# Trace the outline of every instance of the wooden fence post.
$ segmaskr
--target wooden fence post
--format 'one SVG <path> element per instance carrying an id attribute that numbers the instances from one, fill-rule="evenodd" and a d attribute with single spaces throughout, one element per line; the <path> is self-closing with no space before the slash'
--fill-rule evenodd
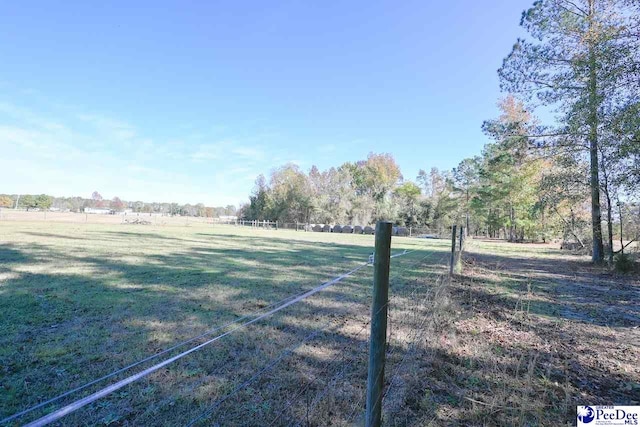
<path id="1" fill-rule="evenodd" d="M 392 230 L 392 222 L 380 221 L 376 225 L 375 240 L 374 271 L 374 281 L 369 358 L 366 404 L 366 427 L 381 427 L 382 403 L 382 395 L 384 380 L 384 372 L 386 345 L 388 302 L 389 281 L 390 249 Z"/>
<path id="2" fill-rule="evenodd" d="M 457 225 L 453 225 L 452 228 L 451 248 L 450 267 L 449 277 L 451 278 L 453 276 L 455 260 L 456 239 L 456 235 Z"/>

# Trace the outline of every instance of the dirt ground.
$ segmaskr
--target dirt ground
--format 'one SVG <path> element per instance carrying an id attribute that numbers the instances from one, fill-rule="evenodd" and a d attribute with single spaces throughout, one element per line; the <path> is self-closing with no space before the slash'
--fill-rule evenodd
<path id="1" fill-rule="evenodd" d="M 449 289 L 451 316 L 424 349 L 421 366 L 414 366 L 420 372 L 411 385 L 411 392 L 405 394 L 405 418 L 397 418 L 393 425 L 402 425 L 410 419 L 412 425 L 549 425 L 576 425 L 576 405 L 640 405 L 640 278 L 638 274 L 618 275 L 605 268 L 592 266 L 586 257 L 571 255 L 550 245 L 528 245 L 489 241 L 473 241 L 465 257 L 463 274 L 456 277 Z"/>

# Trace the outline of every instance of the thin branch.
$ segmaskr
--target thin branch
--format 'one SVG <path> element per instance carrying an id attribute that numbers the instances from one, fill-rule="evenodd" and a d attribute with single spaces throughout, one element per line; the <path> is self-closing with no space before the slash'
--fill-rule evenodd
<path id="1" fill-rule="evenodd" d="M 575 8 L 580 12 L 586 17 L 588 16 L 588 13 L 584 10 L 578 6 L 573 2 L 569 0 L 563 0 L 567 3 L 571 5 Z"/>
<path id="2" fill-rule="evenodd" d="M 621 253 L 624 249 L 633 243 L 639 240 L 640 238 L 640 236 L 638 236 L 632 240 L 622 247 L 620 250 L 612 252 L 615 254 Z"/>
<path id="3" fill-rule="evenodd" d="M 582 17 L 583 15 L 560 4 L 559 6 L 565 11 L 575 15 L 575 16 Z"/>

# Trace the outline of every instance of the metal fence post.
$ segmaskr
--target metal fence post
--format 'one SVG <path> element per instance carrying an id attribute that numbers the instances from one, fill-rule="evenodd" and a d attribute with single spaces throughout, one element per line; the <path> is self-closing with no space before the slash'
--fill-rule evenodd
<path id="1" fill-rule="evenodd" d="M 389 281 L 390 249 L 392 230 L 392 222 L 380 221 L 376 225 L 375 240 L 374 271 L 374 280 L 369 359 L 366 404 L 366 427 L 381 427 L 382 403 L 382 393 L 384 381 L 384 370 L 386 345 L 387 323 Z"/>
<path id="2" fill-rule="evenodd" d="M 456 239 L 456 235 L 457 225 L 453 225 L 452 227 L 451 250 L 450 265 L 450 269 L 449 276 L 451 277 L 453 276 L 455 260 Z"/>

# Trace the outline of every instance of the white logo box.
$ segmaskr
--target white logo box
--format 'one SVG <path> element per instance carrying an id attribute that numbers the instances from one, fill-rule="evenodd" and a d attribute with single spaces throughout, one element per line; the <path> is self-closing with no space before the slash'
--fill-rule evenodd
<path id="1" fill-rule="evenodd" d="M 640 406 L 577 406 L 577 427 L 613 426 L 640 426 Z"/>

